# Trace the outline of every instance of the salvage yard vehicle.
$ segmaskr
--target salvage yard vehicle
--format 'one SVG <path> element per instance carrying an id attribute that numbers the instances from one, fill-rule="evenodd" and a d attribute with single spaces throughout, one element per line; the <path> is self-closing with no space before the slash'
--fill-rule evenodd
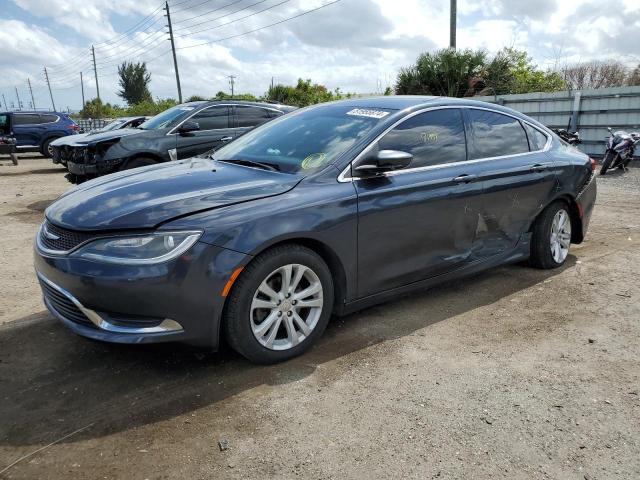
<path id="1" fill-rule="evenodd" d="M 70 135 L 76 135 L 79 131 L 79 126 L 69 117 L 65 113 L 53 112 L 25 111 L 15 111 L 13 112 L 0 112 L 0 135 L 13 136 L 16 140 L 16 149 L 20 152 L 36 151 L 47 157 L 51 157 L 52 153 L 51 144 L 56 139 Z"/>
<path id="2" fill-rule="evenodd" d="M 52 160 L 54 164 L 61 164 L 66 166 L 73 145 L 93 135 L 100 133 L 128 128 L 136 128 L 150 117 L 142 116 L 135 116 L 133 117 L 123 117 L 115 119 L 108 123 L 103 127 L 91 130 L 85 133 L 79 134 L 73 137 L 64 137 L 54 140 L 50 145 Z"/>
<path id="3" fill-rule="evenodd" d="M 280 116 L 295 108 L 282 105 L 266 103 L 234 101 L 195 101 L 175 106 L 153 117 L 136 128 L 123 129 L 90 136 L 75 142 L 66 150 L 68 174 L 67 179 L 73 183 L 81 183 L 88 179 L 119 171 L 196 156 L 209 150 L 218 148 L 245 133 L 252 128 Z"/>
<path id="4" fill-rule="evenodd" d="M 595 162 L 560 139 L 542 124 L 508 108 L 465 99 L 399 96 L 339 101 L 301 109 L 261 126 L 215 152 L 211 158 L 195 158 L 117 173 L 77 186 L 48 207 L 35 244 L 35 265 L 48 310 L 77 334 L 108 342 L 141 343 L 179 340 L 217 348 L 221 337 L 252 362 L 270 363 L 286 360 L 307 350 L 320 337 L 332 314 L 344 314 L 498 265 L 523 261 L 546 270 L 564 265 L 571 243 L 583 242 L 596 198 Z"/>
<path id="5" fill-rule="evenodd" d="M 640 140 L 640 133 L 636 132 L 629 133 L 621 130 L 614 132 L 612 128 L 608 127 L 609 135 L 606 141 L 606 149 L 601 168 L 600 175 L 605 175 L 607 171 L 614 168 L 618 168 L 624 170 L 628 164 L 633 158 L 635 154 L 635 146 Z"/>

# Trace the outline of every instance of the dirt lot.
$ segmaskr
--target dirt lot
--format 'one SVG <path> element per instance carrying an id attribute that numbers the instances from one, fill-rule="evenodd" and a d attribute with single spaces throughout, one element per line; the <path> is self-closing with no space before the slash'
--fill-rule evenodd
<path id="1" fill-rule="evenodd" d="M 211 354 L 176 345 L 138 347 L 101 344 L 74 336 L 44 311 L 32 269 L 31 243 L 45 206 L 68 187 L 63 170 L 42 159 L 22 159 L 18 168 L 0 159 L 0 267 L 3 281 L 0 302 L 0 456 L 0 478 L 31 479 L 413 478 L 466 479 L 640 479 L 640 169 L 604 178 L 599 183 L 599 197 L 587 242 L 574 248 L 565 268 L 550 273 L 512 265 L 333 321 L 319 345 L 302 358 L 267 368 L 252 365 L 230 352 Z M 229 449 L 220 451 L 221 440 L 228 441 Z"/>

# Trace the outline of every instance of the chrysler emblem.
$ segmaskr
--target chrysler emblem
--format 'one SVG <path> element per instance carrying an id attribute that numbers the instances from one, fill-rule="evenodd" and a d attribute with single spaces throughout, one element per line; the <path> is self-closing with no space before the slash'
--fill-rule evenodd
<path id="1" fill-rule="evenodd" d="M 56 240 L 60 239 L 60 237 L 50 232 L 49 232 L 46 225 L 44 225 L 43 228 L 43 233 L 46 238 L 52 240 Z"/>

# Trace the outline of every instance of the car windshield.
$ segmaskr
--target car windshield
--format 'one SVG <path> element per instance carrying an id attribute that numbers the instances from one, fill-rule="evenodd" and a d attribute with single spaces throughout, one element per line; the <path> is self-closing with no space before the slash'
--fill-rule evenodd
<path id="1" fill-rule="evenodd" d="M 167 128 L 171 126 L 178 121 L 187 116 L 195 110 L 196 106 L 193 105 L 183 104 L 171 108 L 155 116 L 138 126 L 139 129 L 148 130 Z"/>
<path id="2" fill-rule="evenodd" d="M 375 108 L 357 108 L 341 105 L 322 105 L 291 113 L 251 131 L 216 152 L 212 157 L 216 160 L 248 164 L 254 162 L 272 167 L 276 170 L 287 173 L 309 173 L 333 162 L 392 112 L 388 110 Z"/>
<path id="3" fill-rule="evenodd" d="M 117 129 L 127 121 L 126 119 L 117 119 L 110 122 L 103 127 L 95 130 L 95 132 L 104 132 L 111 131 Z"/>

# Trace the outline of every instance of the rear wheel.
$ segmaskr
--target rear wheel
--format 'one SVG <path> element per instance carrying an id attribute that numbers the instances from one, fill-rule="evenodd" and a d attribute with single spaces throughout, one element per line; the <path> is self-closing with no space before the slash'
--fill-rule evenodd
<path id="1" fill-rule="evenodd" d="M 40 153 L 44 156 L 50 159 L 53 155 L 53 150 L 51 146 L 51 143 L 57 138 L 52 138 L 44 141 L 41 147 Z"/>
<path id="2" fill-rule="evenodd" d="M 283 245 L 269 250 L 255 258 L 243 271 L 235 283 L 227 301 L 224 319 L 224 329 L 227 340 L 232 348 L 253 362 L 267 364 L 283 361 L 301 354 L 310 348 L 322 334 L 331 316 L 334 298 L 333 282 L 329 269 L 321 257 L 308 248 L 298 245 Z"/>
<path id="3" fill-rule="evenodd" d="M 611 166 L 617 156 L 617 154 L 611 151 L 607 151 L 603 160 L 603 162 L 600 171 L 600 175 L 605 175 L 608 170 Z"/>
<path id="4" fill-rule="evenodd" d="M 551 204 L 539 215 L 534 224 L 532 238 L 530 263 L 535 267 L 543 269 L 550 269 L 559 267 L 565 262 L 568 255 L 571 242 L 571 220 L 568 207 L 565 202 L 559 201 Z"/>

